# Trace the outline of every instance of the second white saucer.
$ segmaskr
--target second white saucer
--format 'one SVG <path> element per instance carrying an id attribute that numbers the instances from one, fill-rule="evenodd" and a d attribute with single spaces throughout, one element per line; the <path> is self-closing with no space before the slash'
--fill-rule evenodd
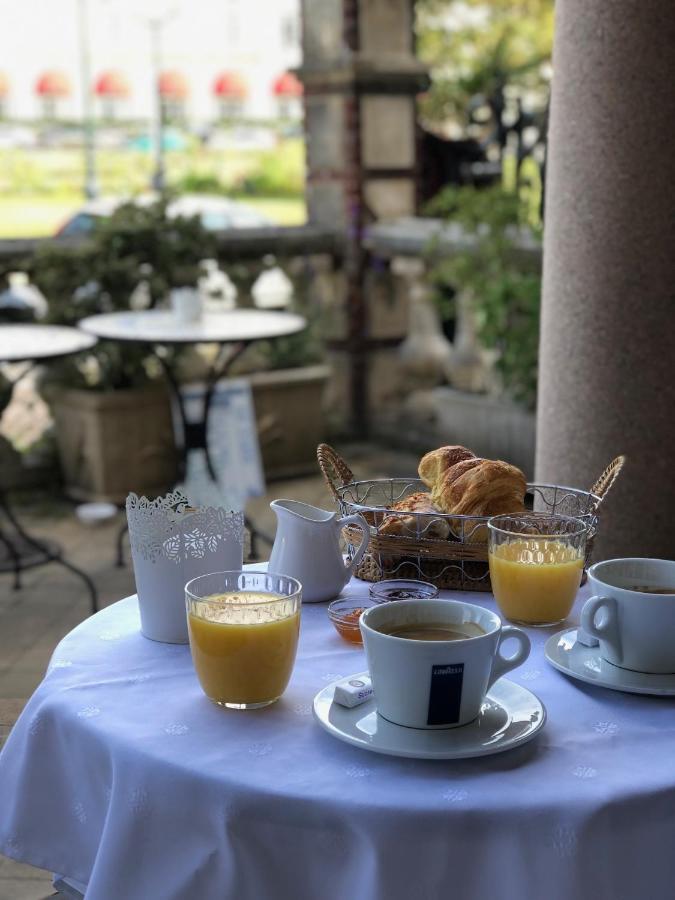
<path id="1" fill-rule="evenodd" d="M 675 674 L 653 674 L 638 672 L 618 667 L 602 658 L 599 647 L 589 647 L 576 642 L 577 628 L 563 630 L 552 636 L 545 645 L 545 656 L 552 666 L 572 678 L 609 689 L 623 692 L 667 696 L 675 696 Z"/>
<path id="2" fill-rule="evenodd" d="M 394 724 L 378 716 L 373 698 L 356 708 L 348 709 L 333 702 L 335 683 L 330 684 L 316 695 L 313 706 L 315 718 L 324 729 L 338 739 L 370 751 L 388 755 L 426 759 L 460 759 L 494 754 L 514 748 L 532 739 L 544 725 L 547 713 L 540 700 L 525 688 L 501 677 L 492 687 L 486 697 L 477 719 L 462 727 L 435 730 L 409 728 Z"/>

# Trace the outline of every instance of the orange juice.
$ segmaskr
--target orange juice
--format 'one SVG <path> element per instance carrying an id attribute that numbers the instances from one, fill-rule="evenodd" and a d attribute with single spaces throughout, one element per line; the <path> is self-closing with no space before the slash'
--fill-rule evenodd
<path id="1" fill-rule="evenodd" d="M 493 593 L 504 616 L 512 621 L 532 625 L 553 624 L 566 618 L 571 610 L 582 577 L 583 559 L 578 550 L 552 538 L 536 537 L 524 537 L 494 546 L 489 552 L 489 564 Z"/>
<path id="2" fill-rule="evenodd" d="M 203 689 L 209 698 L 222 705 L 258 704 L 263 705 L 277 699 L 284 691 L 290 678 L 296 653 L 301 614 L 293 600 L 274 594 L 250 591 L 207 596 L 188 613 L 189 638 L 194 665 Z"/>

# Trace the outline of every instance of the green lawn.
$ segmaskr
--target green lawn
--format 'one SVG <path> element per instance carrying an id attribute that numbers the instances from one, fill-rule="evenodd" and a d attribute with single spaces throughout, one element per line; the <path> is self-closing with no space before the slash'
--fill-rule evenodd
<path id="1" fill-rule="evenodd" d="M 168 185 L 174 187 L 206 180 L 205 191 L 236 196 L 246 189 L 253 190 L 255 195 L 242 197 L 242 201 L 263 213 L 273 221 L 283 225 L 302 224 L 305 220 L 305 205 L 301 195 L 304 163 L 304 147 L 298 139 L 282 140 L 273 151 L 211 150 L 196 146 L 180 151 L 167 152 L 165 159 Z M 64 220 L 83 204 L 84 163 L 82 150 L 77 148 L 50 148 L 25 150 L 0 149 L 0 238 L 48 236 L 52 234 Z M 102 149 L 96 154 L 97 176 L 102 196 L 123 197 L 148 191 L 153 167 L 152 155 L 138 150 L 120 149 Z"/>

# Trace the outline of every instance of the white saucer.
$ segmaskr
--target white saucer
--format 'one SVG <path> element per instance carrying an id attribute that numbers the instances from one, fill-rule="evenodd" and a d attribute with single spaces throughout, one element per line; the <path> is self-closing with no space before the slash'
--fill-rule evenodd
<path id="1" fill-rule="evenodd" d="M 370 751 L 394 756 L 427 759 L 460 759 L 494 754 L 514 748 L 532 739 L 543 726 L 546 719 L 546 711 L 540 700 L 528 690 L 502 677 L 490 690 L 477 719 L 466 726 L 440 730 L 430 730 L 407 728 L 392 723 L 377 715 L 374 698 L 351 710 L 332 702 L 335 683 L 330 684 L 316 695 L 313 706 L 315 718 L 324 729 L 338 739 Z M 369 673 L 360 673 L 352 677 L 358 678 Z"/>
<path id="2" fill-rule="evenodd" d="M 563 630 L 552 636 L 545 645 L 545 656 L 551 665 L 570 677 L 587 683 L 622 692 L 668 696 L 675 696 L 675 674 L 653 674 L 643 673 L 617 667 L 602 658 L 599 647 L 588 647 L 576 642 L 577 628 Z"/>

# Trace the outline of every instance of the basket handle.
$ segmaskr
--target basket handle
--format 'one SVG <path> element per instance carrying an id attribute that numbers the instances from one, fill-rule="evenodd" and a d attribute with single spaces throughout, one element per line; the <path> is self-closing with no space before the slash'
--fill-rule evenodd
<path id="1" fill-rule="evenodd" d="M 620 473 L 625 463 L 626 459 L 625 455 L 620 455 L 613 460 L 606 468 L 595 482 L 591 488 L 591 492 L 599 497 L 598 508 L 602 501 L 607 495 Z"/>
<path id="2" fill-rule="evenodd" d="M 329 488 L 335 500 L 339 500 L 338 489 L 354 480 L 354 475 L 338 452 L 328 444 L 322 443 L 317 446 L 317 457 L 320 469 Z"/>

